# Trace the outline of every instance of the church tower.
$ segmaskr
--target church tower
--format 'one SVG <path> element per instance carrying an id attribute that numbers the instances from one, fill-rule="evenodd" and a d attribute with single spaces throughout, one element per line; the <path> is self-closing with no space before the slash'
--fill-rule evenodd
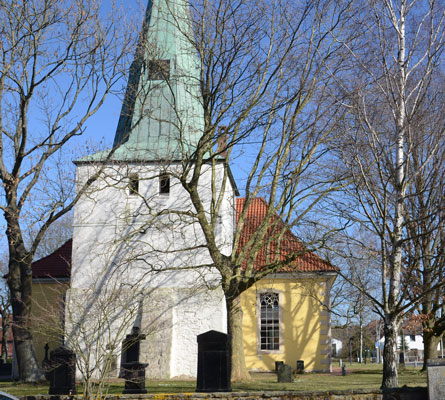
<path id="1" fill-rule="evenodd" d="M 76 206 L 74 216 L 71 289 L 67 292 L 66 331 L 67 340 L 100 368 L 106 369 L 111 358 L 116 375 L 119 369 L 122 339 L 136 327 L 147 337 L 141 344 L 141 362 L 148 363 L 147 378 L 168 378 L 182 376 L 196 376 L 197 351 L 196 336 L 211 329 L 226 331 L 226 310 L 218 273 L 213 268 L 200 227 L 190 214 L 195 211 L 179 179 L 185 165 L 190 165 L 204 128 L 203 108 L 200 93 L 200 74 L 197 53 L 191 43 L 191 31 L 187 0 L 149 0 L 134 60 L 130 68 L 129 79 L 112 149 L 84 157 L 77 162 L 77 177 L 79 188 L 90 178 L 96 178 Z M 218 233 L 218 241 L 230 253 L 233 236 L 235 186 L 224 189 L 224 198 Z M 211 180 L 223 173 L 222 166 L 204 171 L 200 179 L 201 196 L 210 211 Z"/>

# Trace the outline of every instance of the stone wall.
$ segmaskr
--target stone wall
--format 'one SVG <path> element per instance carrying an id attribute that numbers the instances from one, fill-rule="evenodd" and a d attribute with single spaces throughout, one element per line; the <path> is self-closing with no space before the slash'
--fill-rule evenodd
<path id="1" fill-rule="evenodd" d="M 424 400 L 428 399 L 427 387 L 416 387 L 414 388 L 403 388 L 381 391 L 383 390 L 353 390 L 341 391 L 299 392 L 288 391 L 246 392 L 218 393 L 189 393 L 167 394 L 116 395 L 106 396 L 106 400 L 134 400 L 138 399 L 145 400 L 205 400 L 209 399 L 220 400 L 320 400 Z M 40 395 L 36 396 L 25 396 L 20 399 L 24 400 L 66 400 L 81 399 L 81 396 L 59 396 Z"/>

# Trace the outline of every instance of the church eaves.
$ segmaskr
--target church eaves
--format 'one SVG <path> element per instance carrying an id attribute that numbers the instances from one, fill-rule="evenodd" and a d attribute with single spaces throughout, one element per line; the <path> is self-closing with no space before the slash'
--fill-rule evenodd
<path id="1" fill-rule="evenodd" d="M 130 68 L 128 84 L 115 136 L 112 152 L 106 151 L 82 158 L 80 162 L 97 161 L 148 162 L 159 161 L 178 161 L 192 156 L 202 135 L 204 122 L 203 109 L 200 91 L 200 78 L 199 65 L 196 51 L 191 43 L 191 28 L 187 0 L 149 0 L 134 60 Z"/>

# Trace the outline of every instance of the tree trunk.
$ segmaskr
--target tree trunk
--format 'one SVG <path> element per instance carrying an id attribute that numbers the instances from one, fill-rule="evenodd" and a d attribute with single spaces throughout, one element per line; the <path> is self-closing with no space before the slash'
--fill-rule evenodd
<path id="1" fill-rule="evenodd" d="M 240 296 L 239 295 L 235 297 L 226 296 L 227 317 L 228 325 L 228 333 L 231 337 L 230 345 L 231 361 L 231 382 L 247 381 L 251 380 L 250 374 L 248 373 L 245 361 L 242 326 L 242 313 Z"/>
<path id="2" fill-rule="evenodd" d="M 8 359 L 8 348 L 9 328 L 9 323 L 8 319 L 9 317 L 5 312 L 2 317 L 2 343 L 1 341 L 2 348 L 1 355 L 1 359 L 6 363 Z"/>
<path id="3" fill-rule="evenodd" d="M 422 369 L 422 371 L 425 371 L 427 362 L 428 359 L 437 358 L 437 349 L 439 342 L 439 337 L 435 336 L 434 331 L 430 330 L 423 330 L 424 350 L 424 361 Z"/>
<path id="4" fill-rule="evenodd" d="M 363 327 L 362 312 L 360 312 L 359 324 L 360 326 L 360 350 L 359 363 L 362 363 L 363 349 Z"/>
<path id="5" fill-rule="evenodd" d="M 34 348 L 32 336 L 29 330 L 23 329 L 14 325 L 13 327 L 15 350 L 18 363 L 20 381 L 25 382 L 39 382 L 45 379 L 38 364 Z"/>
<path id="6" fill-rule="evenodd" d="M 19 380 L 23 382 L 38 382 L 44 380 L 44 376 L 37 361 L 35 353 L 31 329 L 31 313 L 32 291 L 32 271 L 31 266 L 32 260 L 32 256 L 25 248 L 23 242 L 18 241 L 9 246 L 10 250 L 9 271 L 7 280 L 11 296 L 11 303 L 13 314 L 13 325 L 14 345 L 19 371 Z"/>
<path id="7" fill-rule="evenodd" d="M 397 355 L 397 341 L 398 329 L 397 322 L 393 319 L 387 316 L 388 320 L 384 323 L 384 332 L 385 340 L 383 352 L 383 376 L 381 388 L 394 388 L 398 387 Z"/>

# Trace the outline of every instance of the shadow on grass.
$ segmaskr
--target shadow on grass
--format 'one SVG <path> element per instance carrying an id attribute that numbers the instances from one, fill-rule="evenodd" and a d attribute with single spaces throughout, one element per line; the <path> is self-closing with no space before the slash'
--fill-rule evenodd
<path id="1" fill-rule="evenodd" d="M 308 373 L 295 376 L 293 383 L 278 383 L 276 373 L 253 373 L 251 382 L 236 382 L 231 385 L 234 392 L 275 391 L 318 391 L 343 390 L 355 388 L 370 389 L 377 389 L 381 386 L 382 370 L 377 369 L 352 368 L 346 371 L 348 375 Z M 196 384 L 195 380 L 165 380 L 159 381 L 147 380 L 146 385 L 148 393 L 158 394 L 191 393 L 195 392 Z M 13 382 L 0 382 L 0 389 L 18 397 L 25 396 L 34 396 L 40 394 L 48 394 L 49 384 L 40 384 L 36 385 Z M 399 386 L 426 386 L 426 373 L 414 368 L 409 368 L 399 374 Z M 121 394 L 124 388 L 124 380 L 113 379 L 110 383 L 106 392 L 111 395 Z M 78 393 L 82 394 L 82 384 L 77 384 Z"/>

